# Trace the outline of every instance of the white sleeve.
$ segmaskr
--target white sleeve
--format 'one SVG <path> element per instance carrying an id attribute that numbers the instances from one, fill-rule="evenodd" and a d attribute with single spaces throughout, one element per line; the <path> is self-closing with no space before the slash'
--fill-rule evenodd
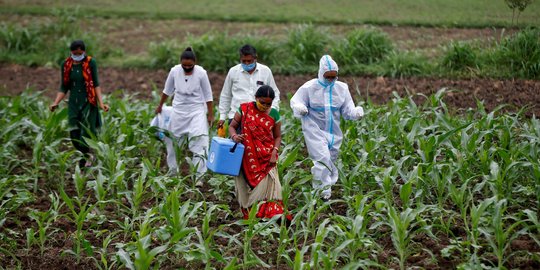
<path id="1" fill-rule="evenodd" d="M 232 97 L 232 79 L 231 77 L 233 72 L 232 68 L 231 68 L 228 73 L 223 85 L 223 87 L 220 95 L 219 106 L 218 106 L 220 117 L 219 115 L 219 120 L 223 120 L 227 119 L 227 116 L 230 108 Z"/>
<path id="2" fill-rule="evenodd" d="M 275 93 L 275 97 L 272 104 L 272 107 L 279 111 L 280 96 L 280 92 L 276 84 L 271 70 L 269 69 L 268 68 L 269 73 L 268 82 L 267 82 L 269 86 L 273 89 Z"/>
<path id="3" fill-rule="evenodd" d="M 351 96 L 347 85 L 345 85 L 345 89 L 343 94 L 345 95 L 344 103 L 343 104 L 341 108 L 341 113 L 344 119 L 349 120 L 356 120 L 359 118 L 356 113 L 355 106 Z"/>
<path id="4" fill-rule="evenodd" d="M 208 76 L 206 71 L 204 71 L 201 76 L 201 87 L 203 95 L 205 102 L 213 101 L 211 86 L 209 80 Z"/>
<path id="5" fill-rule="evenodd" d="M 167 96 L 172 96 L 174 93 L 175 89 L 174 72 L 174 68 L 171 68 L 166 81 L 165 84 L 163 91 Z"/>
<path id="6" fill-rule="evenodd" d="M 309 102 L 308 99 L 309 99 L 306 85 L 305 84 L 299 88 L 293 96 L 290 101 L 290 105 L 293 110 L 293 112 L 294 116 L 298 118 L 302 117 L 295 108 L 303 107 L 307 108 Z"/>

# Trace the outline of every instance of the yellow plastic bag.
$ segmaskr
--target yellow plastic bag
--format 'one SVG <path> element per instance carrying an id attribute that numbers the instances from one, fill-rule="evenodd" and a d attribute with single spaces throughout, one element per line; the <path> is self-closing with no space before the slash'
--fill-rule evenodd
<path id="1" fill-rule="evenodd" d="M 217 133 L 218 137 L 220 137 L 225 138 L 226 136 L 226 132 L 225 125 L 223 125 L 219 128 L 218 129 Z"/>

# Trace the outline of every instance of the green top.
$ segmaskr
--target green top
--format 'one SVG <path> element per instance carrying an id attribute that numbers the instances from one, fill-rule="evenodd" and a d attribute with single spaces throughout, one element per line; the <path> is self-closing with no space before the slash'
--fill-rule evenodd
<path id="1" fill-rule="evenodd" d="M 270 113 L 269 111 L 269 115 L 273 120 L 274 118 L 275 123 L 278 123 L 280 120 L 280 116 L 279 111 L 274 108 L 271 108 Z M 243 114 L 240 107 L 238 108 L 238 112 L 241 116 Z M 256 103 L 254 102 L 253 102 L 254 104 Z"/>
<path id="2" fill-rule="evenodd" d="M 90 104 L 87 99 L 87 94 L 82 69 L 82 64 L 73 64 L 70 73 L 70 83 L 66 86 L 63 84 L 64 62 L 61 69 L 61 82 L 60 91 L 66 93 L 70 91 L 68 106 L 68 121 L 69 129 L 81 129 L 85 135 L 88 127 L 90 132 L 96 134 L 97 129 L 102 125 L 99 110 L 99 108 Z M 92 58 L 89 63 L 91 69 L 93 81 L 95 87 L 99 86 L 97 67 L 96 61 Z"/>
<path id="3" fill-rule="evenodd" d="M 69 98 L 69 107 L 75 109 L 81 109 L 87 102 L 87 94 L 86 90 L 85 83 L 82 71 L 82 64 L 73 64 L 71 69 L 70 76 L 70 83 L 66 87 L 63 83 L 64 66 L 65 62 L 63 62 L 61 70 L 61 84 L 60 91 L 66 93 L 69 91 L 71 91 Z M 93 82 L 95 87 L 99 86 L 97 67 L 96 61 L 92 58 L 89 63 L 91 70 Z"/>

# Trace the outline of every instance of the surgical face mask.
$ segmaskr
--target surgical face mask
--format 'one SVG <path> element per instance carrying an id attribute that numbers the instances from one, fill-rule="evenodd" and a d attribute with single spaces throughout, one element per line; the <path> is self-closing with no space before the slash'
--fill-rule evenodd
<path id="1" fill-rule="evenodd" d="M 84 59 L 85 55 L 85 53 L 80 54 L 82 55 L 77 55 L 71 54 L 71 58 L 75 61 L 82 61 Z"/>
<path id="2" fill-rule="evenodd" d="M 254 69 L 256 65 L 256 62 L 252 62 L 254 63 L 248 64 L 241 63 L 241 65 L 244 71 L 248 72 Z"/>
<path id="3" fill-rule="evenodd" d="M 325 83 L 329 85 L 330 85 L 334 84 L 337 79 L 337 77 L 332 79 L 325 78 Z"/>
<path id="4" fill-rule="evenodd" d="M 194 66 L 189 67 L 189 68 L 182 66 L 182 70 L 183 68 L 184 72 L 189 73 L 193 71 L 194 67 Z"/>
<path id="5" fill-rule="evenodd" d="M 258 101 L 256 101 L 256 106 L 259 111 L 267 111 L 270 107 L 272 105 L 264 104 L 263 104 Z"/>

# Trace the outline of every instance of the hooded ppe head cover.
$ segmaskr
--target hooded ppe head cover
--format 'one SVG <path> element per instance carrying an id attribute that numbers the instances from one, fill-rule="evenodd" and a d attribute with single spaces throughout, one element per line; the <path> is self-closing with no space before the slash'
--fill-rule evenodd
<path id="1" fill-rule="evenodd" d="M 331 56 L 327 55 L 323 55 L 325 56 L 322 56 L 319 62 L 318 83 L 325 87 L 333 85 L 335 83 L 335 79 L 332 83 L 328 83 L 324 77 L 324 73 L 328 71 L 334 71 L 338 72 L 339 70 L 337 63 L 333 60 Z"/>

